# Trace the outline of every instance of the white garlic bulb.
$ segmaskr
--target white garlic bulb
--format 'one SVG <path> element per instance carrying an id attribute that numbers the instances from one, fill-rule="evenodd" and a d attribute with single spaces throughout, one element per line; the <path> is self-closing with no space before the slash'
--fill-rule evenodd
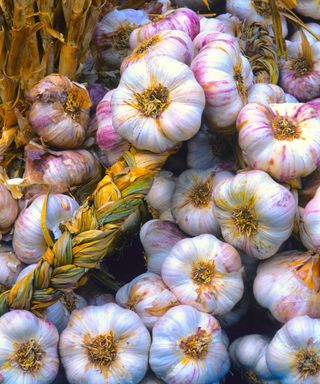
<path id="1" fill-rule="evenodd" d="M 215 217 L 213 210 L 213 197 L 214 191 L 217 185 L 227 179 L 234 175 L 229 172 L 219 172 L 215 174 L 212 170 L 204 170 L 190 169 L 182 173 L 178 178 L 175 191 L 172 198 L 172 213 L 178 225 L 183 231 L 192 236 L 200 235 L 204 233 L 219 234 L 220 230 L 218 222 Z"/>
<path id="2" fill-rule="evenodd" d="M 104 383 L 117 384 L 121 383 L 126 384 L 137 383 L 144 378 L 148 368 L 148 354 L 150 346 L 150 335 L 138 315 L 113 303 L 100 306 L 91 306 L 72 312 L 67 328 L 61 333 L 59 347 L 61 360 L 66 372 L 67 379 L 70 384 L 84 384 L 93 383 L 100 384 Z"/>
<path id="3" fill-rule="evenodd" d="M 47 247 L 47 246 L 41 225 L 41 219 L 46 195 L 41 195 L 29 203 L 21 212 L 15 223 L 15 229 L 13 239 L 13 248 L 18 258 L 25 263 L 30 264 L 39 260 L 43 254 Z M 58 225 L 63 221 L 71 218 L 73 214 L 79 207 L 78 203 L 72 198 L 68 196 L 60 194 L 55 195 L 50 194 L 48 198 L 46 210 L 46 226 L 48 230 L 50 230 L 55 240 L 59 238 L 61 232 Z"/>
<path id="4" fill-rule="evenodd" d="M 223 328 L 228 328 L 233 326 L 238 323 L 241 319 L 241 318 L 247 314 L 249 308 L 250 302 L 250 300 L 248 290 L 244 291 L 244 294 L 241 299 L 230 312 L 226 313 L 222 315 L 215 315 L 215 316 L 219 323 Z"/>
<path id="5" fill-rule="evenodd" d="M 270 340 L 268 337 L 257 334 L 251 334 L 253 335 L 248 335 L 238 338 L 230 345 L 229 350 L 230 356 L 232 363 L 245 379 L 250 383 L 273 384 L 278 383 L 269 370 L 266 361 L 266 353 Z"/>
<path id="6" fill-rule="evenodd" d="M 180 231 L 176 224 L 169 221 L 157 220 L 150 220 L 141 227 L 140 234 L 140 239 L 146 254 L 148 271 L 155 273 L 160 275 L 163 262 L 168 255 L 171 249 L 179 240 L 183 239 L 187 236 Z"/>
<path id="7" fill-rule="evenodd" d="M 3 233 L 4 234 L 8 233 L 18 214 L 19 210 L 18 204 L 16 200 L 12 196 L 9 190 L 2 184 L 0 184 L 0 241 Z"/>
<path id="8" fill-rule="evenodd" d="M 0 243 L 0 287 L 2 286 L 7 287 L 11 287 L 15 282 L 19 274 L 23 267 L 22 263 L 20 261 L 16 256 L 11 246 L 5 245 Z"/>
<path id="9" fill-rule="evenodd" d="M 152 329 L 156 321 L 167 312 L 167 310 L 179 304 L 178 300 L 174 295 L 165 285 L 160 276 L 150 272 L 147 272 L 136 277 L 130 282 L 119 289 L 116 295 L 116 302 L 123 307 L 130 309 L 136 312 L 148 329 Z"/>
<path id="10" fill-rule="evenodd" d="M 290 40 L 294 42 L 297 41 L 302 41 L 302 31 L 305 35 L 310 44 L 312 44 L 318 41 L 315 37 L 306 30 L 304 28 L 303 30 L 299 29 L 291 36 Z M 317 35 L 319 35 L 320 33 L 320 25 L 316 23 L 306 23 L 305 26 L 310 30 Z"/>
<path id="11" fill-rule="evenodd" d="M 196 237 L 180 240 L 171 250 L 169 254 L 163 263 L 161 274 L 163 280 L 181 303 L 190 305 L 202 311 L 214 314 L 224 314 L 231 310 L 242 297 L 244 289 L 241 260 L 239 255 L 235 248 L 230 245 L 219 240 L 212 235 L 205 234 Z"/>
<path id="12" fill-rule="evenodd" d="M 269 104 L 277 103 L 281 103 L 285 102 L 285 94 L 281 87 L 273 84 L 260 83 L 256 83 L 251 86 L 248 91 L 248 103 L 257 103 L 262 104 L 269 107 Z"/>
<path id="13" fill-rule="evenodd" d="M 157 56 L 147 61 L 143 61 L 132 64 L 122 75 L 119 86 L 113 93 L 112 102 L 113 126 L 119 134 L 139 149 L 146 149 L 157 153 L 165 151 L 173 147 L 178 143 L 189 139 L 196 134 L 200 127 L 202 114 L 205 102 L 204 92 L 195 79 L 192 72 L 188 66 L 167 56 Z"/>
<path id="14" fill-rule="evenodd" d="M 201 32 L 210 31 L 215 31 L 223 33 L 226 33 L 231 35 L 234 36 L 236 32 L 236 28 L 237 24 L 241 21 L 235 16 L 230 14 L 231 13 L 225 13 L 227 14 L 222 14 L 214 18 L 210 18 L 202 17 L 200 20 L 200 34 Z"/>
<path id="15" fill-rule="evenodd" d="M 310 17 L 314 19 L 320 20 L 320 12 L 319 1 L 317 0 L 297 0 L 296 3 L 296 11 L 301 15 Z"/>
<path id="16" fill-rule="evenodd" d="M 181 305 L 171 309 L 162 317 L 158 320 L 153 329 L 152 338 L 152 343 L 150 353 L 150 364 L 152 371 L 167 384 L 178 384 L 193 383 L 202 384 L 213 383 L 217 384 L 225 376 L 229 369 L 230 365 L 229 357 L 223 340 L 220 326 L 216 319 L 210 315 L 199 311 L 189 306 Z"/>
<path id="17" fill-rule="evenodd" d="M 293 319 L 286 323 L 275 335 L 271 341 L 267 350 L 266 359 L 268 367 L 272 375 L 282 384 L 293 384 L 297 383 L 312 384 L 320 383 L 320 319 L 312 319 L 307 316 L 301 316 Z"/>
<path id="18" fill-rule="evenodd" d="M 297 206 L 293 195 L 284 187 L 273 180 L 267 173 L 260 171 L 242 171 L 232 178 L 226 180 L 218 185 L 214 192 L 214 208 L 215 216 L 220 225 L 223 238 L 229 243 L 246 253 L 247 255 L 262 259 L 270 257 L 276 253 L 284 241 L 288 239 L 292 232 Z"/>
<path id="19" fill-rule="evenodd" d="M 258 268 L 256 277 L 254 281 L 254 295 L 257 301 L 262 307 L 267 308 L 276 319 L 281 322 L 285 322 L 296 316 L 307 315 L 315 318 L 320 317 L 320 309 L 319 305 L 320 295 L 320 276 L 319 272 L 320 266 L 320 255 L 309 252 L 293 251 L 289 251 L 278 254 L 272 258 L 260 264 Z"/>
<path id="20" fill-rule="evenodd" d="M 59 363 L 57 348 L 59 338 L 58 333 L 54 325 L 48 322 L 38 318 L 30 312 L 23 310 L 13 310 L 0 317 L 0 379 L 2 383 L 47 384 L 52 383 L 58 373 Z"/>

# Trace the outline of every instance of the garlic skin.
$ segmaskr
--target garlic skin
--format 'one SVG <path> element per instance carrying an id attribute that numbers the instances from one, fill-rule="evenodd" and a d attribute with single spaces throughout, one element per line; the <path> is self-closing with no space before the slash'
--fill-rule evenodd
<path id="1" fill-rule="evenodd" d="M 102 152 L 105 166 L 110 166 L 116 162 L 122 155 L 125 151 L 129 149 L 130 144 L 119 135 L 114 128 L 112 122 L 112 116 L 111 101 L 114 90 L 110 90 L 102 99 L 97 106 L 96 113 L 97 125 L 98 127 L 96 135 L 96 140 L 97 144 Z"/>
<path id="2" fill-rule="evenodd" d="M 114 69 L 119 69 L 123 59 L 131 53 L 129 38 L 132 31 L 136 28 L 150 22 L 150 20 L 145 12 L 141 10 L 128 9 L 120 10 L 115 9 L 105 15 L 97 24 L 93 36 L 93 43 L 96 49 L 95 65 L 100 69 L 104 70 L 109 68 Z"/>
<path id="3" fill-rule="evenodd" d="M 320 346 L 319 342 L 320 336 L 320 319 L 312 319 L 307 316 L 301 316 L 293 319 L 286 323 L 275 335 L 271 341 L 267 350 L 266 359 L 268 367 L 273 376 L 282 384 L 305 383 L 318 383 L 320 380 Z"/>
<path id="4" fill-rule="evenodd" d="M 308 47 L 309 57 L 307 57 L 304 51 L 304 44 L 301 40 L 287 44 L 288 56 L 288 60 L 282 59 L 280 69 L 280 84 L 284 91 L 294 96 L 300 101 L 308 101 L 316 98 L 320 96 L 320 81 L 319 77 L 320 69 L 320 42 L 316 42 Z"/>
<path id="5" fill-rule="evenodd" d="M 199 384 L 218 383 L 226 374 L 230 367 L 229 357 L 222 336 L 220 325 L 214 317 L 208 314 L 199 311 L 189 306 L 181 305 L 171 309 L 163 316 L 158 320 L 153 329 L 152 336 L 152 343 L 150 351 L 150 365 L 153 372 L 167 384 L 176 384 L 195 383 Z"/>
<path id="6" fill-rule="evenodd" d="M 226 328 L 232 327 L 240 321 L 242 317 L 246 315 L 249 309 L 250 301 L 248 293 L 248 291 L 244 291 L 244 294 L 240 301 L 234 307 L 231 312 L 226 313 L 222 315 L 217 315 L 215 316 L 221 326 L 221 327 Z"/>
<path id="7" fill-rule="evenodd" d="M 98 306 L 110 303 L 115 303 L 115 299 L 113 295 L 111 294 L 103 293 L 99 293 L 101 294 L 97 294 L 90 299 L 89 300 L 89 305 L 94 305 Z"/>
<path id="8" fill-rule="evenodd" d="M 304 16 L 312 17 L 314 19 L 320 20 L 320 14 L 319 1 L 317 0 L 297 0 L 295 10 L 300 14 Z"/>
<path id="9" fill-rule="evenodd" d="M 314 109 L 309 104 L 296 104 L 292 103 L 274 104 L 267 106 L 253 103 L 245 106 L 240 113 L 237 119 L 237 128 L 239 132 L 239 144 L 242 150 L 247 163 L 253 168 L 265 171 L 278 180 L 283 181 L 299 177 L 303 177 L 308 175 L 316 169 L 320 161 L 320 119 Z"/>
<path id="10" fill-rule="evenodd" d="M 172 4 L 170 0 L 153 0 L 149 2 L 144 4 L 143 7 L 146 13 L 151 14 L 157 14 L 161 15 L 164 14 L 172 9 Z"/>
<path id="11" fill-rule="evenodd" d="M 11 246 L 5 245 L 0 243 L 0 266 L 1 264 L 0 273 L 0 286 L 11 287 L 15 282 L 19 274 L 23 267 L 22 263 L 20 261 L 16 256 Z"/>
<path id="12" fill-rule="evenodd" d="M 196 54 L 198 54 L 200 50 L 210 43 L 213 42 L 217 43 L 220 42 L 229 44 L 233 44 L 238 47 L 238 40 L 233 36 L 227 33 L 223 33 L 216 31 L 203 31 L 197 35 L 193 41 L 194 46 Z M 209 19 L 212 20 L 216 20 L 214 19 Z"/>
<path id="13" fill-rule="evenodd" d="M 193 11 L 187 8 L 178 8 L 177 10 L 171 11 L 160 17 L 159 20 L 154 21 L 132 31 L 130 38 L 130 47 L 136 47 L 140 43 L 156 35 L 160 32 L 166 30 L 179 30 L 184 32 L 193 40 L 200 31 L 200 23 L 198 15 Z"/>
<path id="14" fill-rule="evenodd" d="M 150 346 L 150 335 L 138 315 L 113 303 L 100 306 L 90 306 L 73 312 L 71 316 L 67 327 L 62 333 L 60 337 L 59 349 L 62 363 L 65 369 L 69 384 L 107 383 L 114 384 L 124 383 L 122 384 L 137 383 L 142 380 L 148 370 L 148 353 Z"/>
<path id="15" fill-rule="evenodd" d="M 202 114 L 205 102 L 204 92 L 195 79 L 190 68 L 186 65 L 166 56 L 157 56 L 147 61 L 143 61 L 132 64 L 122 75 L 119 86 L 113 93 L 112 102 L 113 126 L 118 133 L 137 148 L 151 151 L 156 153 L 160 153 L 174 147 L 179 142 L 188 140 L 197 133 L 200 128 Z"/>
<path id="16" fill-rule="evenodd" d="M 248 103 L 257 103 L 262 104 L 269 107 L 269 104 L 278 103 L 285 103 L 285 94 L 281 87 L 273 84 L 258 83 L 252 85 L 248 91 Z"/>
<path id="17" fill-rule="evenodd" d="M 92 104 L 90 110 L 90 116 L 91 116 L 95 113 L 97 106 L 99 103 L 101 101 L 108 91 L 108 90 L 103 84 L 99 83 L 88 83 L 87 88 L 91 101 Z"/>
<path id="18" fill-rule="evenodd" d="M 316 252 L 320 251 L 320 215 L 320 188 L 318 188 L 314 196 L 308 203 L 304 209 L 301 208 L 300 223 L 299 221 L 300 234 L 300 238 L 304 246 L 308 249 Z"/>
<path id="19" fill-rule="evenodd" d="M 37 262 L 43 255 L 47 247 L 41 226 L 41 218 L 43 207 L 46 197 L 45 195 L 41 195 L 29 203 L 20 213 L 15 223 L 15 229 L 13 239 L 13 247 L 17 257 L 26 264 L 31 264 Z M 46 226 L 48 230 L 50 230 L 56 241 L 62 233 L 59 228 L 59 224 L 63 221 L 71 218 L 73 214 L 79 207 L 78 203 L 72 198 L 68 196 L 60 194 L 55 195 L 51 194 L 48 199 L 46 213 Z"/>
<path id="20" fill-rule="evenodd" d="M 78 83 L 70 81 L 66 76 L 59 74 L 52 74 L 47 76 L 33 87 L 28 94 L 28 98 L 32 103 L 29 115 L 29 121 L 34 132 L 38 134 L 43 142 L 48 145 L 64 149 L 70 149 L 79 147 L 85 141 L 87 127 L 89 120 L 89 110 L 91 106 L 91 102 L 89 94 L 85 87 Z"/>
<path id="21" fill-rule="evenodd" d="M 224 314 L 232 310 L 234 306 L 241 298 L 243 294 L 244 288 L 242 277 L 242 269 L 241 260 L 239 255 L 235 248 L 230 245 L 219 240 L 215 237 L 209 234 L 205 234 L 192 238 L 184 239 L 178 242 L 171 250 L 169 254 L 163 263 L 161 273 L 162 278 L 165 283 L 181 303 L 190 305 L 204 312 L 209 312 L 213 314 Z"/>
<path id="22" fill-rule="evenodd" d="M 319 291 L 320 283 L 320 279 L 318 271 L 320 264 L 320 256 L 309 252 L 293 251 L 279 253 L 279 254 L 259 265 L 254 283 L 254 295 L 257 301 L 262 307 L 267 308 L 276 319 L 283 323 L 294 317 L 302 315 L 307 315 L 313 318 L 320 318 L 320 309 L 319 304 L 320 296 Z"/>
<path id="23" fill-rule="evenodd" d="M 161 278 L 161 277 L 153 273 L 147 272 L 146 273 L 139 275 L 130 282 L 119 289 L 116 295 L 116 302 L 123 307 L 130 309 L 137 313 L 147 328 L 151 330 L 157 320 L 167 312 L 167 310 L 179 304 L 177 299 L 172 292 L 168 290 Z"/>
<path id="24" fill-rule="evenodd" d="M 210 18 L 202 17 L 200 20 L 200 34 L 201 32 L 210 31 L 215 31 L 228 34 L 235 36 L 236 31 L 236 27 L 237 25 L 240 21 L 237 17 L 229 13 L 225 13 L 227 14 L 221 14 L 214 18 Z"/>
<path id="25" fill-rule="evenodd" d="M 208 123 L 211 129 L 223 133 L 230 133 L 234 132 L 234 124 L 239 112 L 247 102 L 247 93 L 249 88 L 253 83 L 253 73 L 249 61 L 241 53 L 239 45 L 229 41 L 212 41 L 204 46 L 192 62 L 191 67 L 196 79 L 205 91 L 206 101 L 205 114 Z"/>
<path id="26" fill-rule="evenodd" d="M 176 188 L 176 178 L 174 177 L 172 172 L 166 171 L 165 170 L 159 172 L 155 177 L 152 185 L 146 197 L 147 202 L 152 214 L 156 216 L 166 212 L 171 209 L 171 200 L 173 195 Z"/>
<path id="27" fill-rule="evenodd" d="M 318 35 L 320 34 L 320 25 L 316 23 L 307 23 L 304 25 L 313 32 Z M 301 41 L 302 39 L 302 30 L 300 29 L 299 29 L 291 36 L 290 40 L 293 42 Z M 307 30 L 303 29 L 303 33 L 304 33 L 306 37 L 310 44 L 313 44 L 318 41 L 314 36 L 310 34 Z"/>
<path id="28" fill-rule="evenodd" d="M 251 383 L 274 384 L 278 383 L 269 370 L 266 361 L 266 353 L 270 340 L 268 337 L 257 334 L 252 334 L 241 337 L 232 342 L 229 348 L 229 352 L 232 363 L 238 371 L 240 371 L 243 377 Z"/>
<path id="29" fill-rule="evenodd" d="M 157 219 L 146 222 L 141 228 L 140 233 L 140 239 L 146 254 L 148 271 L 160 275 L 163 262 L 168 255 L 172 247 L 179 241 L 185 238 L 187 236 L 182 232 L 181 232 L 177 225 L 169 221 L 158 220 Z"/>
<path id="30" fill-rule="evenodd" d="M 175 191 L 172 198 L 172 214 L 181 230 L 192 236 L 196 236 L 204 233 L 219 234 L 220 230 L 219 225 L 215 217 L 213 210 L 213 197 L 214 191 L 217 185 L 227 179 L 234 175 L 229 172 L 219 172 L 215 174 L 212 170 L 206 170 L 190 169 L 182 173 L 178 178 Z"/>
<path id="31" fill-rule="evenodd" d="M 255 171 L 244 171 L 218 185 L 214 192 L 214 211 L 216 219 L 220 225 L 223 238 L 227 242 L 248 255 L 260 259 L 265 259 L 275 254 L 278 250 L 283 242 L 288 239 L 292 232 L 296 210 L 296 203 L 292 194 L 284 187 L 275 182 L 266 172 L 253 170 Z"/>
<path id="32" fill-rule="evenodd" d="M 293 96 L 287 93 L 285 93 L 285 97 L 284 102 L 287 103 L 298 103 L 299 101 Z"/>
<path id="33" fill-rule="evenodd" d="M 136 62 L 144 60 L 148 60 L 152 57 L 163 55 L 170 57 L 185 64 L 190 65 L 194 55 L 194 49 L 192 41 L 189 36 L 185 32 L 178 30 L 166 30 L 160 32 L 149 39 L 147 39 L 140 43 L 136 46 L 132 46 L 133 52 L 122 61 L 120 72 L 122 73 L 131 65 Z"/>
<path id="34" fill-rule="evenodd" d="M 9 190 L 2 184 L 0 184 L 0 241 L 3 234 L 10 232 L 12 226 L 17 216 L 19 211 L 18 202 L 12 196 Z"/>
<path id="35" fill-rule="evenodd" d="M 52 383 L 57 375 L 59 367 L 59 361 L 57 351 L 57 346 L 59 338 L 58 333 L 54 325 L 47 321 L 38 318 L 30 312 L 23 310 L 13 310 L 0 317 L 0 377 L 3 383 L 17 383 L 48 384 Z"/>

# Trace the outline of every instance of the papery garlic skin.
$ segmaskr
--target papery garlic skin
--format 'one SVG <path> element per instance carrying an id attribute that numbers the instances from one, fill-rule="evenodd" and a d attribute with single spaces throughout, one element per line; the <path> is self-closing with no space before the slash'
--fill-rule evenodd
<path id="1" fill-rule="evenodd" d="M 237 370 L 241 372 L 244 378 L 253 383 L 274 384 L 278 383 L 269 370 L 266 361 L 266 353 L 270 340 L 268 337 L 257 334 L 252 334 L 241 337 L 232 342 L 229 348 L 229 352 L 232 363 Z"/>
<path id="2" fill-rule="evenodd" d="M 170 57 L 185 64 L 190 65 L 194 55 L 194 49 L 192 41 L 189 36 L 185 32 L 178 30 L 165 30 L 140 43 L 136 46 L 132 46 L 134 49 L 132 53 L 123 60 L 120 71 L 122 73 L 131 65 L 136 62 L 143 60 L 148 60 L 152 57 L 163 55 Z"/>
<path id="3" fill-rule="evenodd" d="M 243 171 L 232 178 L 226 180 L 218 185 L 214 192 L 214 210 L 215 216 L 220 225 L 223 238 L 235 247 L 249 255 L 260 259 L 264 259 L 270 257 L 276 253 L 284 241 L 288 239 L 292 232 L 296 210 L 296 203 L 292 194 L 284 187 L 275 182 L 268 174 L 262 171 Z"/>
<path id="4" fill-rule="evenodd" d="M 234 124 L 239 112 L 247 102 L 247 93 L 249 88 L 253 83 L 253 73 L 248 59 L 243 56 L 240 51 L 240 47 L 232 42 L 212 41 L 204 46 L 192 62 L 191 67 L 196 78 L 205 91 L 206 99 L 205 115 L 210 128 L 219 132 L 230 133 L 234 132 Z"/>
<path id="5" fill-rule="evenodd" d="M 297 0 L 295 10 L 300 14 L 304 16 L 312 17 L 314 19 L 320 20 L 320 14 L 319 1 L 317 0 Z"/>
<path id="6" fill-rule="evenodd" d="M 2 286 L 7 287 L 11 287 L 15 282 L 20 272 L 23 268 L 23 266 L 19 259 L 16 256 L 11 246 L 0 244 L 0 287 Z"/>
<path id="7" fill-rule="evenodd" d="M 25 263 L 29 264 L 37 262 L 41 258 L 47 247 L 41 226 L 41 218 L 43 207 L 46 197 L 44 194 L 35 199 L 21 211 L 15 223 L 15 229 L 13 239 L 13 248 L 18 258 Z M 46 213 L 46 223 L 47 229 L 51 231 L 55 239 L 58 239 L 61 234 L 59 227 L 59 224 L 63 221 L 71 218 L 73 214 L 79 207 L 78 203 L 72 198 L 68 196 L 59 194 L 55 195 L 51 194 L 48 198 Z"/>
<path id="8" fill-rule="evenodd" d="M 252 85 L 248 91 L 248 103 L 257 103 L 262 104 L 269 107 L 269 104 L 278 103 L 285 103 L 285 94 L 281 87 L 273 84 L 258 83 Z"/>
<path id="9" fill-rule="evenodd" d="M 285 93 L 285 97 L 284 102 L 287 103 L 298 103 L 299 101 L 293 96 L 287 93 Z"/>
<path id="10" fill-rule="evenodd" d="M 110 166 L 116 162 L 122 155 L 125 151 L 129 149 L 129 143 L 120 136 L 116 131 L 113 126 L 112 121 L 112 116 L 111 101 L 114 90 L 110 90 L 102 99 L 97 106 L 96 115 L 97 123 L 98 127 L 96 135 L 96 142 L 103 154 L 103 158 L 105 159 L 104 166 Z"/>
<path id="11" fill-rule="evenodd" d="M 113 126 L 120 135 L 136 147 L 158 153 L 165 151 L 173 147 L 178 143 L 189 139 L 197 133 L 200 128 L 202 114 L 205 102 L 204 92 L 195 79 L 189 67 L 171 58 L 164 56 L 157 56 L 147 61 L 143 61 L 132 64 L 122 75 L 119 86 L 113 93 L 112 102 Z"/>
<path id="12" fill-rule="evenodd" d="M 314 109 L 307 104 L 296 104 L 292 103 L 272 104 L 268 106 L 253 103 L 245 106 L 240 113 L 237 119 L 237 128 L 239 132 L 239 144 L 243 152 L 244 157 L 250 166 L 255 169 L 259 169 L 269 173 L 273 177 L 281 181 L 307 176 L 315 170 L 320 162 L 320 119 Z"/>
<path id="13" fill-rule="evenodd" d="M 112 294 L 104 293 L 99 293 L 101 294 L 97 294 L 90 299 L 92 300 L 89 300 L 89 305 L 96 305 L 98 306 L 110 303 L 115 303 L 115 298 Z"/>
<path id="14" fill-rule="evenodd" d="M 227 33 L 223 33 L 216 31 L 205 31 L 198 34 L 193 41 L 195 52 L 198 54 L 200 50 L 210 43 L 213 42 L 220 42 L 229 44 L 233 44 L 238 47 L 238 40 L 233 36 Z"/>
<path id="15" fill-rule="evenodd" d="M 171 250 L 169 254 L 163 263 L 161 273 L 162 279 L 182 304 L 190 305 L 204 312 L 209 312 L 213 314 L 224 314 L 231 310 L 234 306 L 241 298 L 243 294 L 244 288 L 242 277 L 242 269 L 241 260 L 239 255 L 235 248 L 230 245 L 219 240 L 215 237 L 209 234 L 205 234 L 192 238 L 184 239 L 178 242 Z"/>
<path id="16" fill-rule="evenodd" d="M 45 144 L 64 149 L 70 149 L 79 147 L 85 141 L 87 127 L 89 120 L 89 111 L 91 104 L 89 93 L 84 86 L 78 83 L 70 81 L 66 76 L 59 74 L 52 74 L 47 76 L 33 87 L 28 94 L 28 99 L 32 102 L 29 117 L 32 128 L 40 137 Z"/>
<path id="17" fill-rule="evenodd" d="M 320 309 L 319 305 L 320 295 L 319 290 L 320 284 L 320 280 L 318 271 L 320 263 L 320 256 L 317 254 L 313 255 L 312 253 L 297 251 L 287 251 L 279 254 L 259 265 L 254 283 L 254 294 L 257 301 L 261 306 L 268 309 L 277 320 L 284 323 L 294 317 L 302 315 L 307 315 L 313 318 L 320 318 Z"/>
<path id="18" fill-rule="evenodd" d="M 172 214 L 181 230 L 192 236 L 200 235 L 204 233 L 219 234 L 220 230 L 219 225 L 215 217 L 213 210 L 213 197 L 214 191 L 217 185 L 227 179 L 234 175 L 230 172 L 219 172 L 215 174 L 212 170 L 206 170 L 190 169 L 182 173 L 178 178 L 175 191 L 172 198 Z"/>
<path id="19" fill-rule="evenodd" d="M 12 196 L 9 190 L 2 184 L 0 184 L 0 241 L 3 235 L 9 232 L 18 214 L 19 210 L 18 203 Z"/>
<path id="20" fill-rule="evenodd" d="M 301 209 L 301 214 L 299 226 L 300 228 L 300 237 L 303 244 L 307 249 L 312 251 L 319 252 L 320 250 L 320 192 L 320 188 L 318 188 L 314 196 L 308 203 L 304 209 Z"/>
<path id="21" fill-rule="evenodd" d="M 208 314 L 200 312 L 189 306 L 181 305 L 171 309 L 162 317 L 158 320 L 153 329 L 152 343 L 150 353 L 150 364 L 152 371 L 167 384 L 176 384 L 195 383 L 199 384 L 218 383 L 225 376 L 229 369 L 230 365 L 229 357 L 222 336 L 220 325 L 214 317 Z"/>
<path id="22" fill-rule="evenodd" d="M 185 32 L 193 40 L 200 31 L 200 23 L 198 15 L 193 11 L 187 8 L 180 8 L 174 11 L 170 11 L 166 14 L 162 16 L 157 20 L 134 30 L 130 36 L 130 47 L 136 47 L 140 43 L 148 39 L 162 31 L 167 30 L 179 30 Z"/>
<path id="23" fill-rule="evenodd" d="M 138 315 L 113 303 L 100 306 L 90 306 L 73 312 L 67 327 L 61 334 L 59 348 L 61 359 L 66 372 L 67 379 L 70 384 L 86 384 L 91 383 L 102 384 L 107 382 L 111 384 L 122 384 L 137 383 L 144 378 L 148 368 L 148 353 L 150 345 L 150 335 Z"/>
<path id="24" fill-rule="evenodd" d="M 115 9 L 108 13 L 97 23 L 93 37 L 93 41 L 96 48 L 97 54 L 95 59 L 96 65 L 101 70 L 110 68 L 119 69 L 123 59 L 131 53 L 129 38 L 132 31 L 136 28 L 149 22 L 150 21 L 145 11 L 130 9 L 119 10 Z"/>
<path id="25" fill-rule="evenodd" d="M 320 42 L 316 42 L 310 46 L 310 59 L 307 58 L 303 50 L 303 41 L 297 41 L 295 42 L 287 43 L 288 56 L 288 60 L 282 60 L 280 68 L 280 84 L 284 91 L 294 96 L 300 101 L 308 101 L 320 96 Z"/>
<path id="26" fill-rule="evenodd" d="M 116 295 L 116 302 L 123 307 L 130 309 L 137 313 L 147 328 L 152 329 L 156 321 L 168 311 L 171 308 L 179 304 L 178 300 L 170 290 L 166 286 L 162 280 L 161 277 L 153 273 L 147 272 L 138 276 L 130 282 L 119 289 Z"/>
<path id="27" fill-rule="evenodd" d="M 317 384 L 320 380 L 320 319 L 312 319 L 307 316 L 300 316 L 288 321 L 275 335 L 271 341 L 267 350 L 266 359 L 268 367 L 273 376 L 282 384 L 307 383 L 312 383 Z"/>
<path id="28" fill-rule="evenodd" d="M 146 254 L 148 271 L 160 275 L 163 262 L 168 255 L 172 247 L 180 240 L 186 237 L 184 233 L 180 231 L 177 225 L 169 221 L 158 220 L 154 219 L 147 222 L 141 227 L 140 234 L 140 239 Z"/>
<path id="29" fill-rule="evenodd" d="M 303 30 L 299 29 L 291 36 L 290 40 L 294 42 L 303 40 L 302 39 L 302 30 L 310 44 L 312 44 L 318 41 L 315 37 L 306 30 L 304 28 Z M 305 26 L 317 35 L 319 35 L 320 33 L 320 25 L 316 23 L 306 23 Z"/>
<path id="30" fill-rule="evenodd" d="M 221 14 L 214 18 L 210 18 L 202 17 L 200 20 L 200 33 L 206 31 L 216 31 L 218 32 L 230 34 L 230 35 L 235 36 L 236 31 L 236 27 L 237 25 L 240 21 L 237 17 L 229 13 L 225 13 L 227 14 Z"/>
<path id="31" fill-rule="evenodd" d="M 17 383 L 48 384 L 52 383 L 57 375 L 59 367 L 59 362 L 57 350 L 57 346 L 59 338 L 58 333 L 54 325 L 47 321 L 38 318 L 30 312 L 23 310 L 13 310 L 0 317 L 0 377 L 3 383 Z"/>

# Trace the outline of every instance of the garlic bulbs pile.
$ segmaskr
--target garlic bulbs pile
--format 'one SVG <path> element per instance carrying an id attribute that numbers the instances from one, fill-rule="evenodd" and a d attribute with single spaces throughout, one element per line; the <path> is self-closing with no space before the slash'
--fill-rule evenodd
<path id="1" fill-rule="evenodd" d="M 199 311 L 189 306 L 181 305 L 171 309 L 162 317 L 158 320 L 153 329 L 152 336 L 152 343 L 150 351 L 150 365 L 153 372 L 167 384 L 176 384 L 195 383 L 199 384 L 218 383 L 226 374 L 229 369 L 230 365 L 229 357 L 222 336 L 220 325 L 214 317 L 208 314 Z"/>
<path id="2" fill-rule="evenodd" d="M 19 208 L 18 203 L 12 196 L 9 190 L 2 184 L 0 184 L 0 241 L 3 235 L 9 232 L 18 214 Z"/>
<path id="3" fill-rule="evenodd" d="M 148 367 L 148 353 L 150 346 L 150 335 L 138 315 L 113 303 L 100 306 L 91 306 L 72 312 L 67 328 L 61 333 L 59 348 L 62 363 L 65 369 L 68 382 L 72 384 L 102 383 L 107 382 L 111 384 L 128 383 L 138 383 L 146 374 Z"/>
<path id="4" fill-rule="evenodd" d="M 53 324 L 38 318 L 30 312 L 23 310 L 14 310 L 0 317 L 0 380 L 4 383 L 19 383 L 48 384 L 52 383 L 57 375 L 59 366 L 59 362 L 57 350 L 57 346 L 59 338 L 58 333 Z"/>

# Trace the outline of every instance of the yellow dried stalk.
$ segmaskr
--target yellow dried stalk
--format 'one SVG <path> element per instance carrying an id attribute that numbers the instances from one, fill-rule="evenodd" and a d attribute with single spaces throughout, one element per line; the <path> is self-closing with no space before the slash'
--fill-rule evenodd
<path id="1" fill-rule="evenodd" d="M 85 283 L 87 272 L 93 268 L 98 268 L 102 259 L 114 249 L 139 215 L 144 199 L 150 188 L 155 174 L 160 170 L 170 154 L 156 154 L 131 148 L 121 159 L 106 171 L 106 175 L 101 181 L 94 192 L 79 209 L 73 219 L 61 225 L 62 235 L 55 243 L 51 238 L 47 240 L 48 247 L 34 271 L 30 272 L 25 278 L 17 282 L 10 290 L 3 292 L 0 296 L 0 315 L 11 309 L 27 309 L 40 316 L 42 311 L 60 298 L 64 290 L 77 288 Z"/>

